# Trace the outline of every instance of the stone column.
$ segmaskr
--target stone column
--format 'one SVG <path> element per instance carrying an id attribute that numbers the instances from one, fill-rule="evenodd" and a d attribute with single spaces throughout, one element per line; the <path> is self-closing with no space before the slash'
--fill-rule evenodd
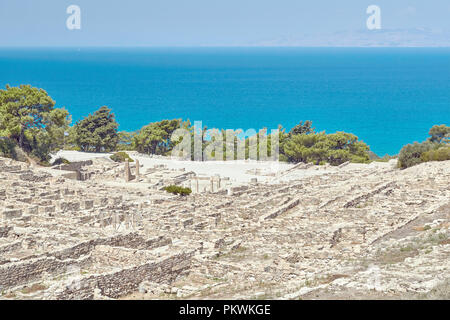
<path id="1" fill-rule="evenodd" d="M 198 177 L 195 177 L 196 185 L 196 192 L 199 193 L 200 193 L 199 186 L 199 181 Z"/>
<path id="2" fill-rule="evenodd" d="M 210 191 L 213 192 L 214 192 L 214 181 L 213 177 L 210 177 Z"/>
<path id="3" fill-rule="evenodd" d="M 131 173 L 129 164 L 129 160 L 128 159 L 125 163 L 124 172 L 125 170 L 124 174 L 125 182 L 129 182 L 131 179 Z"/>
<path id="4" fill-rule="evenodd" d="M 136 159 L 135 161 L 136 165 L 136 180 L 139 180 L 140 176 L 140 165 L 139 160 Z"/>

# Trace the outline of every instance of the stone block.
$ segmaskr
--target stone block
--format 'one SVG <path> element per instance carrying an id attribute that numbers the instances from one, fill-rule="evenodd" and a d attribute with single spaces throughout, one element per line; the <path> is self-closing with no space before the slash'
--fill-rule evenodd
<path id="1" fill-rule="evenodd" d="M 9 220 L 17 218 L 20 218 L 22 215 L 22 210 L 16 209 L 14 210 L 4 210 L 2 214 L 3 219 L 5 220 Z"/>

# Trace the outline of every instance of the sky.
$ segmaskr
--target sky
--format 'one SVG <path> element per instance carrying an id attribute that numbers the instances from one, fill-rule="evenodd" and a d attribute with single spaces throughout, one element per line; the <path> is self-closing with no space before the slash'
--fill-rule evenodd
<path id="1" fill-rule="evenodd" d="M 368 16 L 366 10 L 369 5 L 378 5 L 381 9 L 382 29 L 401 33 L 410 30 L 425 29 L 427 33 L 446 34 L 450 31 L 450 0 L 444 0 L 313 0 L 139 0 L 115 1 L 105 0 L 0 0 L 0 46 L 68 46 L 73 47 L 98 46 L 243 46 L 265 44 L 304 44 L 303 39 L 307 37 L 310 44 L 312 37 L 316 43 L 336 43 L 329 40 L 335 37 L 346 37 L 353 32 L 365 30 Z M 81 30 L 67 30 L 66 21 L 69 16 L 65 10 L 71 5 L 78 5 L 81 10 Z M 350 36 L 349 44 L 353 43 L 355 37 Z"/>

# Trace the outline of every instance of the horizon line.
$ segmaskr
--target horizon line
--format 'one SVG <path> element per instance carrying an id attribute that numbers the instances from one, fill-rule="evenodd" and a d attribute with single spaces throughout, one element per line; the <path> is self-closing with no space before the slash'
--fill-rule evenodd
<path id="1" fill-rule="evenodd" d="M 348 46 L 344 45 L 340 46 L 311 46 L 281 45 L 277 46 L 265 45 L 216 45 L 169 45 L 165 46 L 161 45 L 121 45 L 123 46 L 115 45 L 93 46 L 88 45 L 74 46 L 44 45 L 30 45 L 4 46 L 0 45 L 0 49 L 17 49 L 42 48 L 71 49 L 94 48 L 98 49 L 105 48 L 124 49 L 131 48 L 129 49 L 142 48 L 156 49 L 173 48 L 188 48 L 186 49 L 194 48 L 198 49 L 205 48 L 245 48 L 249 49 L 254 48 L 321 48 L 365 48 L 369 49 L 376 48 L 393 48 L 391 49 L 400 48 L 450 48 L 450 44 L 439 46 L 438 45 L 428 46 L 401 45 L 397 46 L 380 45 L 368 46 Z"/>

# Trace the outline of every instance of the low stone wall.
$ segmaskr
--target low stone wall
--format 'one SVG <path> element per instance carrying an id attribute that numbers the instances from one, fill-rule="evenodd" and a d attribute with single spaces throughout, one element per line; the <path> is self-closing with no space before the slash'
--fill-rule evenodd
<path id="1" fill-rule="evenodd" d="M 297 206 L 300 202 L 300 200 L 299 199 L 295 199 L 290 201 L 285 205 L 271 213 L 263 217 L 262 216 L 262 220 L 272 219 L 275 218 L 280 215 Z"/>
<path id="2" fill-rule="evenodd" d="M 63 164 L 56 167 L 55 168 L 60 170 L 71 171 L 79 171 L 85 166 L 89 166 L 93 164 L 93 161 L 91 160 L 86 160 L 88 161 L 84 161 L 72 162 L 68 164 Z"/>
<path id="3" fill-rule="evenodd" d="M 369 192 L 359 196 L 346 203 L 343 208 L 348 208 L 355 207 L 360 203 L 367 200 L 371 197 L 382 192 L 383 191 L 387 189 L 396 187 L 396 186 L 395 182 L 389 182 L 380 187 L 373 190 Z"/>
<path id="4" fill-rule="evenodd" d="M 18 209 L 13 210 L 11 209 L 7 209 L 3 211 L 2 215 L 2 219 L 5 220 L 9 220 L 17 218 L 20 218 L 22 215 L 22 210 Z"/>
<path id="5" fill-rule="evenodd" d="M 7 237 L 9 233 L 12 229 L 12 227 L 10 226 L 0 226 L 0 238 L 5 237 Z"/>
<path id="6" fill-rule="evenodd" d="M 130 233 L 107 238 L 101 238 L 84 242 L 69 248 L 49 253 L 43 256 L 31 256 L 24 260 L 14 263 L 6 263 L 0 267 L 0 289 L 21 285 L 40 278 L 43 273 L 58 274 L 64 273 L 68 265 L 75 265 L 79 266 L 87 263 L 88 256 L 96 245 L 104 245 L 140 249 L 150 249 L 160 247 L 171 243 L 171 239 L 164 237 L 158 237 L 147 240 L 135 233 Z M 5 247 L 5 252 L 15 248 Z M 81 264 L 77 259 L 85 261 Z M 0 254 L 4 251 L 0 247 Z"/>
<path id="7" fill-rule="evenodd" d="M 143 237 L 136 233 L 128 233 L 130 234 L 120 235 L 108 238 L 101 238 L 88 241 L 79 244 L 50 254 L 52 256 L 61 260 L 68 259 L 75 259 L 83 255 L 87 255 L 94 249 L 96 245 L 103 245 L 140 249 L 151 249 L 171 244 L 172 243 L 171 239 L 162 236 L 146 240 Z"/>
<path id="8" fill-rule="evenodd" d="M 37 174 L 33 173 L 34 172 L 30 170 L 20 174 L 19 179 L 23 181 L 34 182 L 41 182 L 45 181 L 49 178 L 51 178 L 51 175 L 46 173 L 41 173 Z"/>
<path id="9" fill-rule="evenodd" d="M 77 260 L 70 259 L 62 261 L 52 257 L 43 257 L 16 263 L 11 263 L 1 266 L 0 267 L 0 290 L 25 284 L 41 278 L 44 273 L 51 274 L 59 274 L 64 273 L 67 269 L 67 267 L 75 265 L 80 267 L 85 265 L 88 263 L 89 257 L 85 257 L 81 259 Z"/>
<path id="10" fill-rule="evenodd" d="M 0 172 L 17 172 L 22 170 L 22 167 L 19 165 L 0 165 Z"/>
<path id="11" fill-rule="evenodd" d="M 72 201 L 73 202 L 66 201 L 62 201 L 58 203 L 58 209 L 62 211 L 75 211 L 75 212 L 80 210 L 80 202 Z"/>
<path id="12" fill-rule="evenodd" d="M 62 174 L 62 177 L 73 180 L 81 180 L 81 179 L 80 175 L 81 176 L 79 171 L 72 171 Z"/>
<path id="13" fill-rule="evenodd" d="M 180 275 L 190 269 L 192 258 L 195 251 L 187 253 L 183 253 L 158 261 L 148 263 L 138 266 L 125 269 L 119 271 L 101 275 L 94 275 L 81 280 L 77 285 L 65 289 L 55 294 L 54 299 L 61 300 L 78 299 L 76 300 L 94 299 L 94 290 L 99 289 L 101 295 L 110 298 L 117 298 L 136 291 L 143 281 L 149 281 L 159 283 L 171 283 Z"/>
<path id="14" fill-rule="evenodd" d="M 17 241 L 15 242 L 14 242 L 3 245 L 0 246 L 0 256 L 7 253 L 18 250 L 19 249 L 22 247 L 22 243 L 21 241 Z"/>

